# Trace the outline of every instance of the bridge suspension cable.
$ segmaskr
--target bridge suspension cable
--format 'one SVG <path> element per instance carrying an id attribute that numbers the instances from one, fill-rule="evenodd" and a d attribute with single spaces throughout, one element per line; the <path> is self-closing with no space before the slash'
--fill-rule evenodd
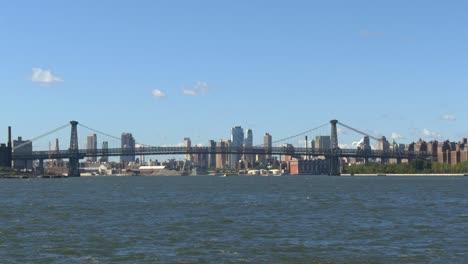
<path id="1" fill-rule="evenodd" d="M 357 129 L 351 127 L 340 122 L 337 123 L 344 127 L 358 133 L 378 141 L 382 140 L 381 139 L 370 135 L 367 133 L 361 131 Z"/>
<path id="2" fill-rule="evenodd" d="M 322 128 L 330 124 L 328 123 L 326 123 L 324 124 L 309 130 L 299 133 L 295 135 L 291 136 L 281 139 L 273 141 L 272 144 L 276 144 L 277 143 L 289 140 L 300 136 L 305 135 Z M 255 146 L 258 147 L 263 146 L 263 144 L 262 144 Z"/>
<path id="3" fill-rule="evenodd" d="M 99 134 L 109 137 L 113 139 L 121 141 L 120 140 L 122 139 L 119 137 L 117 137 L 109 134 L 92 128 L 87 126 L 80 123 L 79 126 L 80 126 L 87 129 Z M 153 147 L 153 145 L 144 144 L 137 142 L 134 143 L 141 145 L 145 147 Z"/>
<path id="4" fill-rule="evenodd" d="M 78 125 L 82 127 L 92 131 L 99 134 L 112 138 L 112 139 L 121 140 L 121 138 L 105 133 L 89 127 L 80 123 Z"/>
<path id="5" fill-rule="evenodd" d="M 70 123 L 68 123 L 64 125 L 57 128 L 53 130 L 36 137 L 30 140 L 29 141 L 19 145 L 13 148 L 13 150 L 20 148 L 28 144 L 30 143 L 28 142 L 33 142 L 37 140 L 50 135 L 67 127 L 70 126 Z"/>

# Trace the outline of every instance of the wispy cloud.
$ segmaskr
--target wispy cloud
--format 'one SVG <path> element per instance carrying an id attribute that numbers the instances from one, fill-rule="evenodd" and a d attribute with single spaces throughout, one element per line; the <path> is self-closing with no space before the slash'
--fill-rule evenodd
<path id="1" fill-rule="evenodd" d="M 198 91 L 202 94 L 204 94 L 209 91 L 209 86 L 207 82 L 197 81 L 194 85 L 194 89 Z"/>
<path id="2" fill-rule="evenodd" d="M 450 114 L 447 114 L 440 117 L 442 120 L 452 121 L 456 121 L 456 117 L 455 116 Z"/>
<path id="3" fill-rule="evenodd" d="M 49 84 L 57 82 L 62 82 L 63 80 L 62 78 L 53 75 L 50 70 L 46 70 L 39 68 L 32 68 L 32 75 L 31 80 L 34 82 L 46 85 Z"/>
<path id="4" fill-rule="evenodd" d="M 197 95 L 197 92 L 194 90 L 187 89 L 184 88 L 183 87 L 182 92 L 184 95 L 193 96 Z"/>
<path id="5" fill-rule="evenodd" d="M 364 38 L 380 38 L 384 36 L 384 33 L 378 31 L 362 30 L 359 33 L 360 36 Z"/>
<path id="6" fill-rule="evenodd" d="M 391 139 L 396 140 L 405 138 L 402 136 L 402 135 L 395 132 L 394 131 L 391 135 Z"/>
<path id="7" fill-rule="evenodd" d="M 209 86 L 207 82 L 198 81 L 193 84 L 191 89 L 183 88 L 182 89 L 182 93 L 185 95 L 190 96 L 203 95 L 207 93 L 209 89 Z"/>
<path id="8" fill-rule="evenodd" d="M 418 136 L 426 138 L 438 139 L 442 138 L 442 135 L 436 132 L 430 130 L 426 128 L 425 128 L 421 130 L 416 130 L 415 133 Z"/>
<path id="9" fill-rule="evenodd" d="M 166 96 L 166 94 L 162 91 L 158 89 L 154 89 L 153 91 L 152 89 L 152 95 L 157 98 L 162 98 Z"/>

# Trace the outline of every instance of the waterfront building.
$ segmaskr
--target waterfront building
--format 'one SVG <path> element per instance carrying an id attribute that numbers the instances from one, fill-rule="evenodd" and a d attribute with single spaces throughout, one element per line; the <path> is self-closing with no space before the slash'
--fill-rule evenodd
<path id="1" fill-rule="evenodd" d="M 91 154 L 96 152 L 97 148 L 97 135 L 95 134 L 89 134 L 87 137 L 87 150 L 88 154 Z M 89 157 L 86 159 L 90 162 L 96 162 L 97 160 L 97 156 L 91 156 L 93 157 Z"/>
<path id="2" fill-rule="evenodd" d="M 244 133 L 242 127 L 238 126 L 237 126 L 231 129 L 231 143 L 230 145 L 231 149 L 237 149 L 241 150 L 244 143 Z M 240 152 L 238 153 L 234 153 L 230 155 L 229 167 L 232 169 L 237 168 L 238 163 L 241 159 L 242 157 L 242 153 Z"/>
<path id="3" fill-rule="evenodd" d="M 120 160 L 122 164 L 127 164 L 131 162 L 135 162 L 135 139 L 134 139 L 132 134 L 130 133 L 122 133 L 121 138 L 121 146 L 122 150 L 129 154 L 127 155 L 122 156 L 121 155 Z"/>
<path id="4" fill-rule="evenodd" d="M 293 160 L 292 153 L 294 153 L 295 149 L 293 145 L 291 144 L 283 144 L 282 146 L 282 150 L 286 153 L 291 153 L 291 155 L 282 155 L 280 161 L 283 162 L 288 162 L 292 160 Z"/>
<path id="5" fill-rule="evenodd" d="M 286 164 L 288 164 L 289 172 L 290 175 L 298 175 L 302 174 L 313 175 L 325 175 L 329 173 L 329 161 L 324 159 L 316 159 L 314 160 L 291 160 Z"/>
<path id="6" fill-rule="evenodd" d="M 24 154 L 31 155 L 33 150 L 32 142 L 28 140 L 23 140 L 22 137 L 18 137 L 18 139 L 17 140 L 13 140 L 13 145 L 14 153 L 19 154 Z M 16 160 L 14 161 L 13 162 L 13 168 L 16 169 L 24 169 L 31 170 L 33 169 L 33 165 L 32 160 Z"/>

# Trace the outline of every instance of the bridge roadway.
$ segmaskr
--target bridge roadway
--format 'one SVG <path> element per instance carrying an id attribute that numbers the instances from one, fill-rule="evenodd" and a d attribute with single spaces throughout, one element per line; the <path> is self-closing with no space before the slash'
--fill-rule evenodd
<path id="1" fill-rule="evenodd" d="M 134 150 L 118 148 L 100 149 L 95 150 L 81 149 L 77 151 L 61 150 L 57 152 L 53 151 L 35 151 L 29 154 L 13 153 L 12 160 L 35 160 L 58 159 L 68 159 L 73 156 L 82 159 L 86 157 L 116 156 L 143 155 L 159 155 L 212 154 L 234 154 L 267 155 L 316 156 L 323 156 L 328 157 L 332 156 L 339 157 L 362 158 L 401 159 L 433 159 L 433 154 L 426 152 L 392 151 L 373 150 L 366 151 L 355 149 L 318 149 L 302 148 L 274 147 L 267 149 L 264 147 L 232 147 L 220 148 L 198 147 L 187 148 L 185 147 L 142 147 Z"/>

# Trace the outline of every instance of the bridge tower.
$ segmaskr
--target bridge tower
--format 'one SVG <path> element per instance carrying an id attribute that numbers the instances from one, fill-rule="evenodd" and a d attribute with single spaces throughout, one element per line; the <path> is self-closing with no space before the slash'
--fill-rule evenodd
<path id="1" fill-rule="evenodd" d="M 76 121 L 72 121 L 70 122 L 71 126 L 71 134 L 70 141 L 69 156 L 70 154 L 69 161 L 69 169 L 68 176 L 71 177 L 78 177 L 80 176 L 79 165 L 79 150 L 78 137 L 77 128 L 78 122 Z"/>
<path id="2" fill-rule="evenodd" d="M 12 160 L 12 150 L 13 152 L 12 143 L 12 137 L 11 126 L 8 126 L 8 134 L 7 151 L 8 152 L 7 159 L 7 163 L 8 167 L 12 168 L 13 167 Z"/>
<path id="3" fill-rule="evenodd" d="M 338 121 L 336 120 L 332 120 L 330 121 L 331 125 L 331 154 L 329 158 L 330 162 L 330 168 L 329 175 L 332 176 L 339 176 L 340 174 L 340 162 L 338 154 L 339 150 L 338 141 L 337 125 Z"/>

